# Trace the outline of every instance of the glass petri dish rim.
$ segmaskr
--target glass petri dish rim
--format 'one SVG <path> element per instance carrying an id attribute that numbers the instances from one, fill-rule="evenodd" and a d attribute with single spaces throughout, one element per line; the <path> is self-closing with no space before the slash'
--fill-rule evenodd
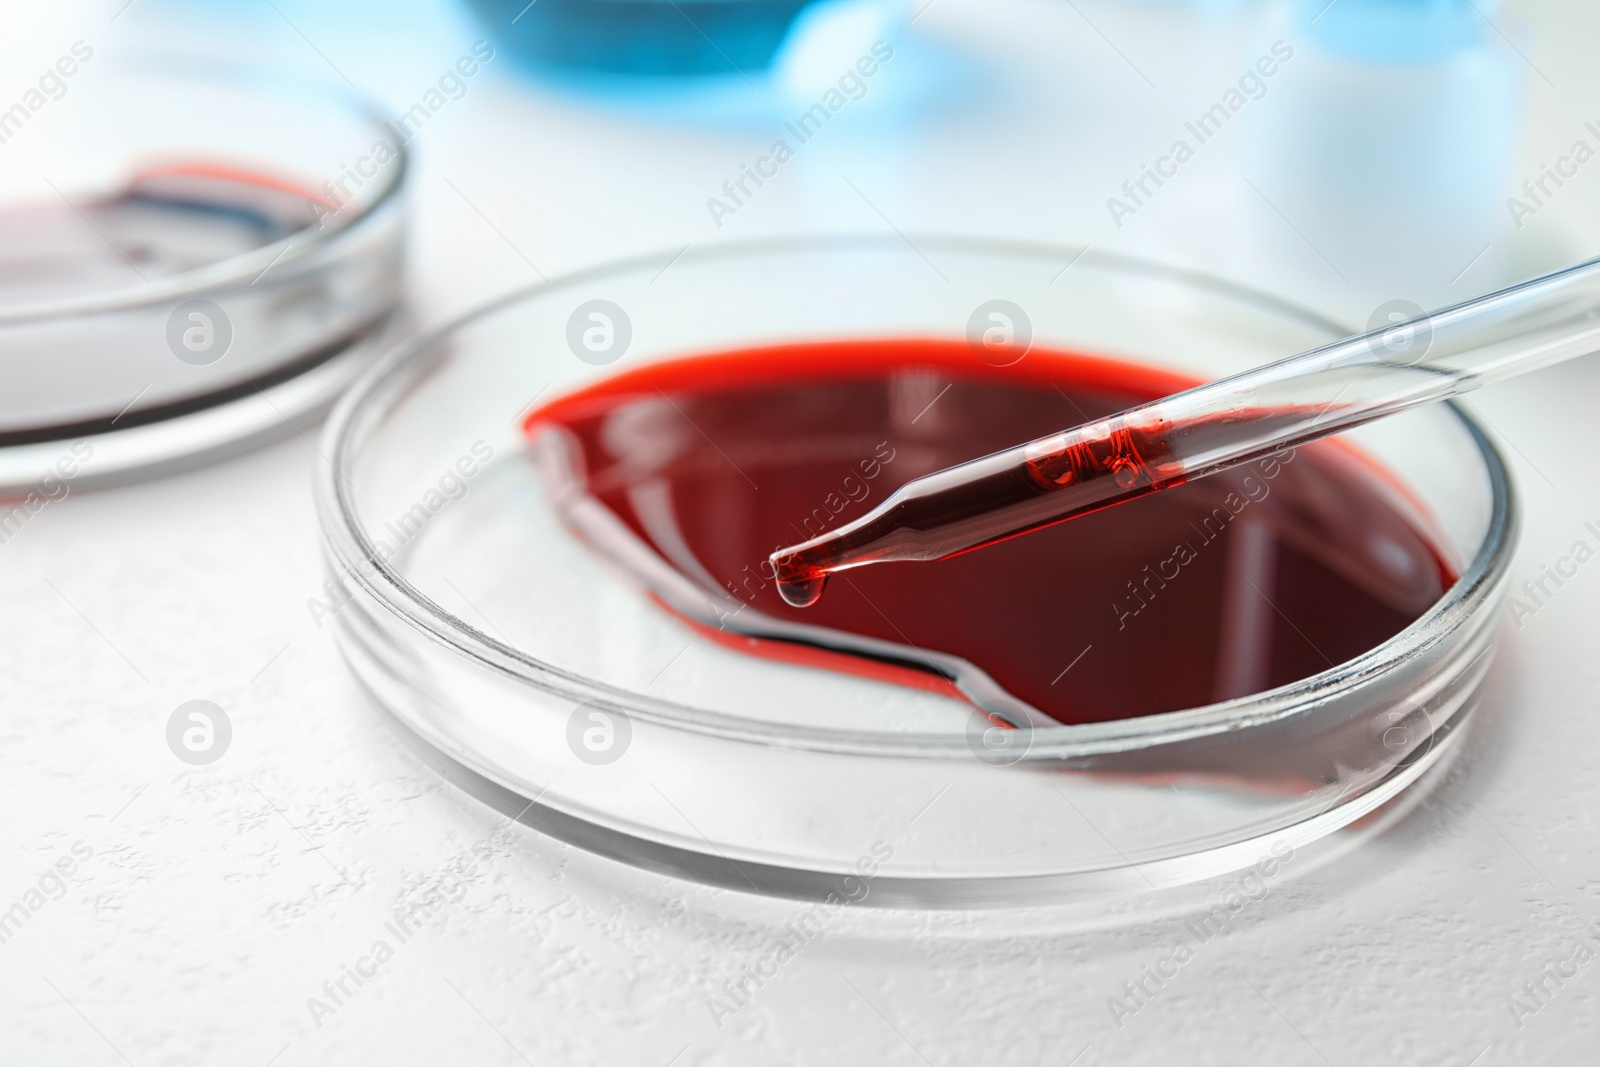
<path id="1" fill-rule="evenodd" d="M 1330 343 L 1351 332 L 1334 321 L 1279 297 L 1199 271 L 1088 248 L 973 236 L 917 233 L 912 235 L 830 234 L 753 239 L 691 249 L 660 251 L 589 267 L 509 292 L 399 346 L 370 367 L 334 408 L 323 435 L 329 460 L 313 475 L 316 505 L 330 562 L 405 625 L 496 671 L 554 696 L 640 717 L 664 726 L 755 744 L 845 754 L 922 759 L 971 759 L 967 741 L 961 734 L 861 731 L 767 723 L 635 693 L 544 662 L 484 632 L 434 602 L 380 558 L 363 529 L 352 493 L 351 473 L 365 437 L 391 402 L 431 368 L 427 358 L 455 333 L 522 302 L 562 292 L 615 274 L 656 269 L 677 262 L 849 248 L 903 250 L 907 244 L 962 253 L 1013 256 L 1057 263 L 1084 260 L 1111 270 L 1176 282 L 1286 316 L 1328 332 Z M 1195 740 L 1313 713 L 1333 698 L 1420 657 L 1467 622 L 1487 602 L 1507 572 L 1515 545 L 1518 519 L 1515 493 L 1504 459 L 1482 426 L 1460 404 L 1445 402 L 1477 446 L 1489 480 L 1490 514 L 1483 541 L 1457 581 L 1423 616 L 1389 640 L 1352 659 L 1294 683 L 1242 697 L 1192 708 L 1109 722 L 1032 728 L 1023 762 L 1084 758 Z"/>
<path id="2" fill-rule="evenodd" d="M 407 147 L 393 138 L 386 138 L 397 155 L 371 199 L 338 225 L 320 229 L 310 226 L 243 254 L 150 281 L 74 295 L 0 305 L 0 327 L 56 319 L 86 316 L 135 309 L 222 289 L 255 278 L 271 266 L 293 262 L 334 243 L 382 211 L 402 193 L 412 163 Z M 124 79 L 193 83 L 199 92 L 209 85 L 226 84 L 242 87 L 261 85 L 287 88 L 298 94 L 313 88 L 319 91 L 318 107 L 339 106 L 370 126 L 373 133 L 382 136 L 389 129 L 377 108 L 361 95 L 322 80 L 296 79 L 262 67 L 223 71 L 213 68 L 170 71 L 141 70 L 123 74 Z"/>

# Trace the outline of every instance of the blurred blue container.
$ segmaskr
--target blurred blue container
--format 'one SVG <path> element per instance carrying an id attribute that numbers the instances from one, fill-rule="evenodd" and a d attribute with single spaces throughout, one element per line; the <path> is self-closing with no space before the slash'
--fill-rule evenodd
<path id="1" fill-rule="evenodd" d="M 1328 266 L 1342 278 L 1339 288 L 1443 303 L 1470 268 L 1479 271 L 1467 284 L 1484 284 L 1499 271 L 1510 227 L 1505 199 L 1519 154 L 1526 61 L 1490 21 L 1496 0 L 1293 0 L 1289 23 L 1277 25 L 1293 56 L 1262 101 L 1251 104 L 1244 166 L 1260 190 L 1245 197 L 1285 258 L 1300 258 L 1318 275 Z"/>
<path id="2" fill-rule="evenodd" d="M 1419 63 L 1441 61 L 1476 45 L 1491 28 L 1487 18 L 1498 5 L 1498 0 L 1336 0 L 1297 0 L 1296 11 L 1300 23 L 1315 42 L 1330 52 L 1361 60 L 1382 63 Z"/>
<path id="3" fill-rule="evenodd" d="M 740 73 L 763 70 L 772 62 L 799 13 L 818 0 L 534 0 L 467 0 L 488 32 L 514 55 L 535 66 L 615 73 L 667 76 Z"/>

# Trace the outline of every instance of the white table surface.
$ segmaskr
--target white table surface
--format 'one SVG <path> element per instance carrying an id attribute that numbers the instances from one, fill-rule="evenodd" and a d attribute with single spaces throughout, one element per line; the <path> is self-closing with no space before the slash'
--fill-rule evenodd
<path id="1" fill-rule="evenodd" d="M 70 495 L 0 547 L 0 812 L 0 910 L 22 897 L 74 845 L 93 853 L 0 949 L 0 1064 L 537 1064 L 887 1063 L 1552 1064 L 1600 1062 L 1600 959 L 1587 962 L 1534 1014 L 1515 1019 L 1508 999 L 1581 940 L 1600 951 L 1600 717 L 1600 568 L 1586 568 L 1520 630 L 1508 624 L 1485 703 L 1448 778 L 1406 818 L 1337 862 L 1290 871 L 1120 1028 L 1106 1002 L 1169 950 L 1181 916 L 1092 928 L 1071 914 L 844 914 L 719 1029 L 707 1003 L 801 906 L 685 884 L 601 860 L 506 821 L 438 778 L 403 747 L 356 689 L 306 606 L 323 581 L 308 476 L 320 459 L 312 426 L 250 456 L 147 484 Z M 624 253 L 805 229 L 966 231 L 1119 248 L 1205 266 L 1358 317 L 1364 297 L 1293 277 L 1254 253 L 1216 202 L 1238 179 L 1227 151 L 1120 234 L 1105 216 L 1104 196 L 1174 120 L 1243 67 L 1238 54 L 1195 31 L 1173 5 L 937 0 L 902 38 L 903 67 L 887 69 L 859 114 L 717 230 L 703 201 L 772 139 L 770 115 L 665 121 L 527 82 L 503 55 L 417 139 L 412 266 L 418 317 L 435 324 L 492 294 Z M 166 40 L 338 71 L 402 108 L 481 34 L 447 7 L 238 5 L 145 1 L 1 6 L 0 100 L 14 99 L 43 64 L 81 37 L 107 58 Z M 1483 394 L 1475 402 L 1508 444 L 1526 512 L 1514 582 L 1535 575 L 1600 518 L 1600 482 L 1586 468 L 1600 449 L 1600 366 L 1572 365 Z M 1586 118 L 1600 119 L 1600 11 L 1577 0 L 1514 2 L 1532 63 L 1524 174 L 1566 148 Z M 399 901 L 442 883 L 449 861 L 483 842 L 493 851 L 451 901 L 331 1015 L 314 1021 L 306 1001 L 369 951 Z M 1506 271 L 1530 271 L 1594 252 L 1598 171 L 1585 174 L 1507 250 Z M 225 707 L 236 734 L 216 764 L 189 768 L 167 749 L 164 724 L 177 704 L 202 697 Z M 936 46 L 958 73 L 937 76 Z"/>

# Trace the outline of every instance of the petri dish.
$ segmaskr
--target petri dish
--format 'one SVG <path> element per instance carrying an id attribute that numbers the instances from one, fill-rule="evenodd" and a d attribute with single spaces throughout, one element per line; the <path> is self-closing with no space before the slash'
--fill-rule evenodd
<path id="1" fill-rule="evenodd" d="M 102 72 L 92 55 L 75 59 L 69 90 L 9 134 L 0 191 L 0 454 L 0 493 L 30 491 L 66 457 L 77 485 L 113 482 L 200 461 L 294 431 L 292 420 L 325 409 L 366 364 L 398 339 L 402 275 L 404 147 L 392 131 L 346 91 L 248 69 L 126 68 Z"/>
<path id="2" fill-rule="evenodd" d="M 518 423 L 531 404 L 620 370 L 692 353 L 841 337 L 965 336 L 973 311 L 1001 298 L 1025 315 L 1034 344 L 1110 355 L 1199 377 L 1212 378 L 1347 335 L 1340 325 L 1279 299 L 1200 274 L 1078 249 L 939 236 L 806 238 L 692 249 L 586 271 L 506 297 L 390 354 L 364 376 L 331 417 L 316 494 L 332 578 L 326 608 L 354 675 L 418 752 L 465 788 L 535 828 L 619 861 L 739 890 L 822 899 L 871 867 L 873 906 L 992 907 L 1101 898 L 1202 881 L 1335 834 L 1399 797 L 1453 751 L 1480 697 L 1515 532 L 1513 492 L 1497 448 L 1464 411 L 1445 404 L 1417 410 L 1346 435 L 1426 524 L 1460 576 L 1416 622 L 1367 652 L 1289 685 L 1199 707 L 1083 725 L 1035 725 L 999 760 L 981 741 L 987 721 L 962 699 L 730 650 L 669 614 L 576 539 L 557 519 Z M 603 353 L 577 341 L 598 309 L 609 329 Z"/>

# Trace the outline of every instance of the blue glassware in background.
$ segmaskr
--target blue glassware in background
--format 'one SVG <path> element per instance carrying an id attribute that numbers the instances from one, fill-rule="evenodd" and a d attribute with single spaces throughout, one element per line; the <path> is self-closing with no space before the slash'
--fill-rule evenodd
<path id="1" fill-rule="evenodd" d="M 468 0 L 468 4 L 497 43 L 524 61 L 537 66 L 612 73 L 666 76 L 744 73 L 763 70 L 773 62 L 798 15 L 818 0 L 534 0 Z"/>
<path id="2" fill-rule="evenodd" d="M 1487 13 L 1480 13 L 1470 0 L 1341 0 L 1330 5 L 1326 0 L 1296 0 L 1297 18 L 1311 39 L 1332 53 L 1369 61 L 1395 63 L 1440 61 L 1475 46 L 1487 31 Z M 1481 5 L 1490 12 L 1498 5 L 1492 1 Z"/>

